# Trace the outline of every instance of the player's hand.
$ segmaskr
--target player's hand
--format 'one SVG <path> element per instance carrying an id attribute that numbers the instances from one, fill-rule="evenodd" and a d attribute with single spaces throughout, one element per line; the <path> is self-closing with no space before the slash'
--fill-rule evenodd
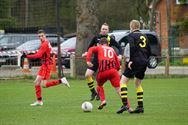
<path id="1" fill-rule="evenodd" d="M 87 62 L 88 67 L 93 67 L 93 64 L 91 62 Z"/>
<path id="2" fill-rule="evenodd" d="M 131 70 L 132 70 L 131 66 L 133 62 L 131 60 L 128 64 L 128 68 Z"/>
<path id="3" fill-rule="evenodd" d="M 82 57 L 86 57 L 87 56 L 87 52 L 86 52 L 82 54 Z"/>
<path id="4" fill-rule="evenodd" d="M 123 60 L 122 59 L 122 55 L 119 55 L 118 58 L 119 61 Z"/>

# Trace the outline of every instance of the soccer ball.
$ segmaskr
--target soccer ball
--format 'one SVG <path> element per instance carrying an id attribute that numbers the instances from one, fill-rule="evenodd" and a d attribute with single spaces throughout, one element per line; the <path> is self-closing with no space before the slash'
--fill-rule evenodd
<path id="1" fill-rule="evenodd" d="M 84 112 L 91 112 L 93 108 L 93 107 L 92 103 L 91 103 L 87 101 L 86 101 L 82 103 L 81 107 Z"/>

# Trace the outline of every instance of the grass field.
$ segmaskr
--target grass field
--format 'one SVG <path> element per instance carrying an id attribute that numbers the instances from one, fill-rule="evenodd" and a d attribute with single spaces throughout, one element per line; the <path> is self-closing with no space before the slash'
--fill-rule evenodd
<path id="1" fill-rule="evenodd" d="M 31 103 L 35 100 L 34 91 L 33 87 L 32 80 L 0 80 L 0 125 L 188 125 L 188 78 L 176 78 L 172 79 L 145 79 L 143 82 L 144 94 L 144 98 L 145 114 L 130 114 L 126 112 L 120 115 L 116 114 L 116 110 L 122 105 L 119 98 L 116 94 L 114 90 L 108 82 L 105 86 L 105 90 L 108 105 L 102 110 L 98 110 L 97 107 L 99 105 L 99 101 L 92 101 L 94 107 L 93 111 L 89 113 L 86 113 L 81 110 L 81 105 L 83 101 L 89 99 L 90 94 L 88 89 L 84 80 L 70 80 L 71 88 L 66 88 L 65 86 L 61 85 L 47 89 L 43 89 L 44 106 L 40 107 L 30 107 L 29 103 Z M 136 104 L 136 96 L 133 81 L 131 81 L 129 85 L 129 95 L 132 107 L 135 108 Z"/>

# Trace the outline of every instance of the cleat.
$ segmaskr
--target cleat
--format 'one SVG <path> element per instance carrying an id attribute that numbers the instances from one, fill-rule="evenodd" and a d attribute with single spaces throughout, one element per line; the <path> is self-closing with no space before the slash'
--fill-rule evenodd
<path id="1" fill-rule="evenodd" d="M 66 78 L 67 77 L 63 77 L 62 79 L 61 77 L 61 83 L 70 88 L 70 85 Z"/>
<path id="2" fill-rule="evenodd" d="M 102 108 L 108 104 L 105 102 L 101 104 L 98 108 L 99 110 L 104 109 Z"/>
<path id="3" fill-rule="evenodd" d="M 128 106 L 123 105 L 116 113 L 119 114 L 123 113 L 125 111 L 129 111 L 129 110 Z"/>
<path id="4" fill-rule="evenodd" d="M 100 97 L 98 93 L 96 96 L 96 99 L 97 101 L 100 100 Z"/>
<path id="5" fill-rule="evenodd" d="M 100 98 L 97 92 L 92 92 L 90 101 L 91 101 L 95 100 L 93 99 L 100 100 Z"/>
<path id="6" fill-rule="evenodd" d="M 29 105 L 32 106 L 42 106 L 43 104 L 43 102 L 41 101 L 37 101 Z"/>
<path id="7" fill-rule="evenodd" d="M 92 92 L 90 101 L 92 101 L 96 98 L 94 97 L 98 95 L 96 92 Z"/>
<path id="8" fill-rule="evenodd" d="M 142 107 L 138 107 L 134 110 L 129 112 L 132 113 L 144 113 L 144 108 Z"/>

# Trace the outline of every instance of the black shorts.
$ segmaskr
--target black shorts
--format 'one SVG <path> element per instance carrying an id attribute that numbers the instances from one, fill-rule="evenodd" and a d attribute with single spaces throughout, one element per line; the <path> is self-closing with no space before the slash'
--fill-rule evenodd
<path id="1" fill-rule="evenodd" d="M 133 63 L 131 69 L 132 67 L 131 71 L 126 64 L 126 68 L 123 74 L 125 76 L 129 78 L 131 78 L 135 77 L 142 80 L 144 78 L 146 69 L 148 67 L 145 65 L 135 65 L 137 64 L 134 65 Z"/>
<path id="2" fill-rule="evenodd" d="M 94 67 L 89 67 L 87 68 L 93 71 L 96 72 L 98 68 L 98 60 L 97 55 L 94 55 L 94 56 L 91 62 L 92 62 L 93 66 Z"/>

